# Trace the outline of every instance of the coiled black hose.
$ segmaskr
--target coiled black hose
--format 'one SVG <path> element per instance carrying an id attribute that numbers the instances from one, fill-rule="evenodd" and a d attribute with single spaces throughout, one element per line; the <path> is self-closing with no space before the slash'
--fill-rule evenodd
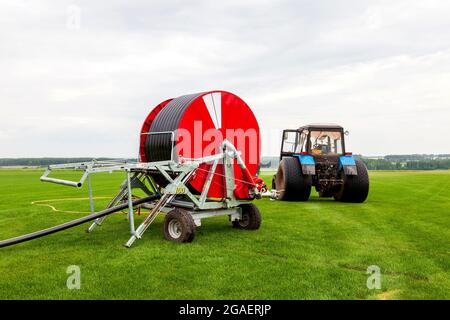
<path id="1" fill-rule="evenodd" d="M 172 132 L 176 130 L 183 115 L 186 110 L 195 99 L 204 93 L 197 93 L 179 97 L 174 99 L 165 106 L 158 114 L 154 120 L 149 130 L 149 133 L 164 132 Z M 145 146 L 145 150 L 147 161 L 151 162 L 154 161 L 161 161 L 170 160 L 172 155 L 172 140 L 170 134 L 157 134 L 153 135 L 148 135 Z"/>

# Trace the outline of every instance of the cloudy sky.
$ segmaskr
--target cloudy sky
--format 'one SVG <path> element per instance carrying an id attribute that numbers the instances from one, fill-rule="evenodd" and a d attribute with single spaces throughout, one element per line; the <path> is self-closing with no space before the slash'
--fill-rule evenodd
<path id="1" fill-rule="evenodd" d="M 341 124 L 350 131 L 347 144 L 351 151 L 368 155 L 411 153 L 450 153 L 450 1 L 421 0 L 371 1 L 358 0 L 350 1 L 267 1 L 263 0 L 201 1 L 80 1 L 1 0 L 0 9 L 0 157 L 81 156 L 134 157 L 137 153 L 139 129 L 145 117 L 152 107 L 167 98 L 195 92 L 217 89 L 230 91 L 242 97 L 255 112 L 263 132 L 263 155 L 276 155 L 279 150 L 280 131 L 284 128 L 294 128 L 310 122 L 333 122 Z"/>

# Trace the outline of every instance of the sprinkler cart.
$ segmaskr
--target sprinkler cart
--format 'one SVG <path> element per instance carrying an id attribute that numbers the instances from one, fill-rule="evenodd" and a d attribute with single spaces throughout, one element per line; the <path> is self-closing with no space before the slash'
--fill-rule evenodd
<path id="1" fill-rule="evenodd" d="M 165 213 L 164 226 L 164 235 L 166 239 L 178 242 L 191 242 L 194 238 L 196 227 L 200 227 L 202 219 L 218 216 L 228 216 L 234 228 L 252 230 L 259 229 L 261 222 L 261 214 L 252 201 L 259 198 L 267 191 L 263 181 L 255 176 L 260 158 L 260 135 L 257 120 L 248 105 L 234 94 L 223 91 L 210 91 L 166 100 L 154 108 L 147 117 L 141 129 L 139 161 L 135 162 L 119 161 L 95 161 L 81 163 L 50 165 L 42 176 L 40 181 L 80 188 L 87 182 L 91 211 L 90 215 L 50 228 L 0 242 L 0 247 L 16 244 L 60 231 L 88 222 L 94 221 L 86 231 L 91 232 L 103 223 L 108 215 L 120 211 L 127 210 L 131 236 L 124 246 L 131 247 L 136 240 L 141 238 L 159 213 Z M 94 212 L 94 201 L 90 175 L 95 173 L 124 171 L 126 177 L 118 192 L 112 199 L 105 210 Z M 80 181 L 71 181 L 59 179 L 49 176 L 59 170 L 78 170 L 82 172 Z M 149 213 L 137 228 L 134 221 L 134 207 L 148 209 Z M 143 191 L 146 196 L 142 198 L 136 197 L 132 191 L 137 189 Z"/>

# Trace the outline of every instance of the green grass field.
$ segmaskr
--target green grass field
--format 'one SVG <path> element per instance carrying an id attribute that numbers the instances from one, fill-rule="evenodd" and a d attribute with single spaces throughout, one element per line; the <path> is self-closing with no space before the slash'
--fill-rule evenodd
<path id="1" fill-rule="evenodd" d="M 260 200 L 256 202 L 262 212 L 263 222 L 260 231 L 245 231 L 233 229 L 225 216 L 206 220 L 197 231 L 194 243 L 178 244 L 164 240 L 162 233 L 162 217 L 158 218 L 143 237 L 130 250 L 121 246 L 129 237 L 129 228 L 124 214 L 114 214 L 91 234 L 86 234 L 84 225 L 26 243 L 0 249 L 0 299 L 352 299 L 450 299 L 450 172 L 370 172 L 371 188 L 368 200 L 365 204 L 344 204 L 329 200 L 318 199 L 315 193 L 308 203 L 291 203 Z M 4 239 L 38 230 L 79 217 L 84 214 L 63 211 L 90 211 L 86 200 L 61 201 L 52 199 L 86 198 L 86 191 L 39 182 L 40 170 L 0 170 L 0 238 Z M 111 197 L 116 191 L 124 175 L 117 174 L 100 174 L 93 177 L 95 197 Z M 81 290 L 69 290 L 66 286 L 68 265 L 78 265 L 81 269 Z M 381 267 L 381 290 L 369 290 L 366 285 L 368 275 L 366 271 L 371 264 Z M 50 207 L 30 203 L 38 200 L 52 200 L 46 203 L 61 211 L 54 212 Z M 103 198 L 96 201 L 96 209 L 101 210 L 108 200 Z M 64 178 L 69 178 L 73 173 L 65 173 Z M 137 223 L 143 216 L 136 216 Z"/>

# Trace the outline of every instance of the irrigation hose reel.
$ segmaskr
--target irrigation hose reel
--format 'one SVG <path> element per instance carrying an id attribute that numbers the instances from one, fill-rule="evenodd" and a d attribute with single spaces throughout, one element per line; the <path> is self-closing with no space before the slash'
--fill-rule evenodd
<path id="1" fill-rule="evenodd" d="M 164 224 L 164 234 L 167 239 L 179 242 L 190 242 L 194 239 L 195 228 L 201 225 L 201 220 L 205 218 L 224 215 L 228 216 L 234 227 L 241 229 L 258 229 L 261 222 L 259 210 L 251 201 L 262 196 L 266 189 L 264 182 L 255 176 L 260 162 L 260 133 L 257 120 L 250 108 L 240 97 L 225 91 L 209 91 L 166 100 L 157 105 L 146 118 L 140 132 L 139 158 L 137 162 L 115 161 L 93 161 L 85 163 L 50 165 L 41 177 L 41 181 L 81 188 L 87 181 L 91 211 L 90 215 L 54 227 L 0 242 L 1 247 L 23 242 L 63 230 L 90 221 L 94 221 L 86 231 L 91 232 L 105 220 L 111 213 L 128 209 L 128 219 L 131 236 L 125 245 L 129 247 L 141 237 L 160 212 L 166 213 Z M 127 177 L 105 210 L 98 212 L 94 210 L 93 192 L 90 178 L 93 173 L 123 171 Z M 82 174 L 80 181 L 71 181 L 50 177 L 56 170 L 80 170 Z M 137 206 L 149 209 L 149 213 L 139 226 L 135 228 L 133 208 Z M 146 197 L 137 200 L 133 193 L 136 188 L 146 193 Z"/>

